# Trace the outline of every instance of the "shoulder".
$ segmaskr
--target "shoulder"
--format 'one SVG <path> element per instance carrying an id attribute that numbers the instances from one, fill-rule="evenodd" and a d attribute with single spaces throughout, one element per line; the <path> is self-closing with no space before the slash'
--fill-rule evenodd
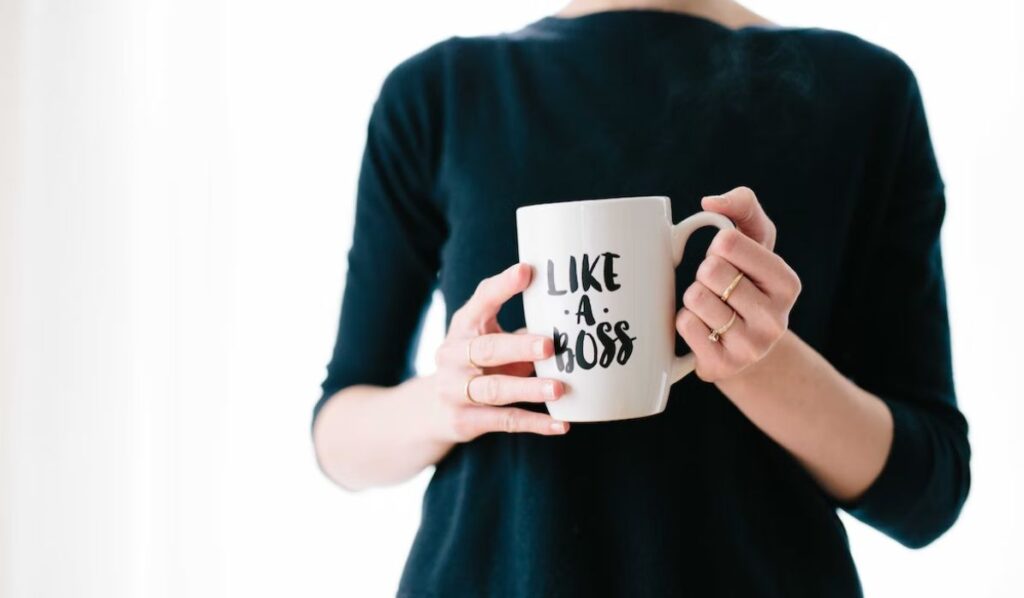
<path id="1" fill-rule="evenodd" d="M 453 35 L 435 42 L 400 61 L 386 73 L 377 101 L 383 108 L 406 112 L 415 109 L 418 117 L 432 119 L 437 123 L 452 119 L 460 104 L 468 98 L 478 98 L 481 94 L 496 93 L 495 78 L 506 72 L 508 58 L 524 40 L 516 34 L 499 33 L 491 35 Z"/>
<path id="2" fill-rule="evenodd" d="M 444 55 L 451 37 L 434 43 L 425 48 L 418 51 L 395 64 L 386 74 L 381 86 L 380 95 L 383 100 L 400 100 L 404 98 L 416 97 L 437 88 L 443 75 L 444 61 Z"/>
<path id="3" fill-rule="evenodd" d="M 509 43 L 514 43 L 515 37 L 507 34 L 465 36 L 453 35 L 435 42 L 400 61 L 387 72 L 380 90 L 380 97 L 387 102 L 406 103 L 419 100 L 439 104 L 444 101 L 445 90 L 456 88 L 461 92 L 472 83 L 473 73 L 487 73 L 493 66 L 496 58 Z"/>
<path id="4" fill-rule="evenodd" d="M 905 80 L 913 76 L 912 70 L 902 57 L 893 51 L 848 32 L 822 28 L 791 29 L 791 34 L 799 40 L 823 62 L 847 69 L 864 70 L 886 80 Z"/>
<path id="5" fill-rule="evenodd" d="M 805 98 L 820 109 L 845 118 L 878 120 L 905 115 L 920 99 L 915 75 L 908 63 L 896 52 L 851 33 L 823 28 L 754 27 L 740 31 L 736 37 L 746 41 L 745 46 L 753 55 L 748 62 L 765 67 L 765 71 L 781 79 L 779 85 L 788 80 L 798 80 Z"/>
<path id="6" fill-rule="evenodd" d="M 822 82 L 845 94 L 856 88 L 860 95 L 866 94 L 880 100 L 894 100 L 904 97 L 909 90 L 916 89 L 916 79 L 913 71 L 906 61 L 895 52 L 849 32 L 823 28 L 794 28 L 780 30 L 778 34 L 786 36 L 801 48 Z"/>
<path id="7" fill-rule="evenodd" d="M 893 165 L 902 159 L 898 153 L 910 151 L 916 172 L 923 180 L 918 185 L 941 184 L 941 180 L 931 147 L 923 99 L 917 78 L 911 66 L 896 52 L 850 33 L 818 28 L 791 30 L 790 35 L 805 49 L 815 70 L 816 97 L 832 117 L 858 124 L 879 151 L 890 151 Z"/>
<path id="8" fill-rule="evenodd" d="M 426 84 L 448 75 L 453 68 L 475 61 L 486 60 L 494 56 L 495 51 L 520 39 L 518 34 L 502 34 L 469 36 L 453 35 L 435 42 L 400 61 L 388 73 L 384 81 L 390 86 L 399 89 L 408 88 Z"/>

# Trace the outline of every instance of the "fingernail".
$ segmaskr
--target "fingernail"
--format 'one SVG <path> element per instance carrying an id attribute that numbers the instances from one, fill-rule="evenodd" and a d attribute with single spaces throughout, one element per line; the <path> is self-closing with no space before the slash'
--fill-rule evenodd
<path id="1" fill-rule="evenodd" d="M 551 429 L 558 433 L 565 433 L 568 429 L 568 422 L 551 422 Z"/>
<path id="2" fill-rule="evenodd" d="M 533 352 L 536 357 L 544 357 L 545 353 L 545 342 L 543 339 L 539 339 L 533 342 Z"/>
<path id="3" fill-rule="evenodd" d="M 556 383 L 553 381 L 547 381 L 544 385 L 543 391 L 546 397 L 550 399 L 556 398 Z"/>
<path id="4" fill-rule="evenodd" d="M 724 205 L 728 203 L 728 198 L 720 195 L 711 195 L 704 198 L 713 202 Z"/>

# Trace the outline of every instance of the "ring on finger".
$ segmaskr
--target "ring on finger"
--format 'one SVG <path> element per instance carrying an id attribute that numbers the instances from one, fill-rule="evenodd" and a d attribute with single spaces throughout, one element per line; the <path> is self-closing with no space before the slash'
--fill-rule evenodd
<path id="1" fill-rule="evenodd" d="M 470 385 L 473 380 L 483 374 L 471 374 L 467 379 L 464 386 L 464 394 L 466 398 L 469 402 L 477 405 L 481 405 L 483 404 L 473 398 L 472 394 L 470 390 Z"/>
<path id="2" fill-rule="evenodd" d="M 744 276 L 743 272 L 739 272 L 725 289 L 720 296 L 720 297 L 723 302 L 727 302 L 731 295 L 735 290 Z"/>
<path id="3" fill-rule="evenodd" d="M 735 322 L 737 315 L 736 311 L 733 311 L 732 315 L 728 322 L 724 325 L 711 331 L 708 338 L 711 342 L 719 342 L 720 337 L 730 329 Z"/>

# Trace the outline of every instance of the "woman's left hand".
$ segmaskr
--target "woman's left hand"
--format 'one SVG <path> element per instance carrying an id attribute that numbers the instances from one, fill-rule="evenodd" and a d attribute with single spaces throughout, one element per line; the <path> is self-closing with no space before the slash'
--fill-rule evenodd
<path id="1" fill-rule="evenodd" d="M 765 357 L 787 330 L 789 314 L 802 288 L 797 275 L 782 258 L 773 252 L 776 236 L 775 226 L 765 213 L 753 192 L 745 187 L 739 187 L 721 195 L 702 198 L 702 208 L 728 216 L 738 229 L 720 231 L 713 240 L 697 272 L 697 279 L 686 291 L 683 297 L 684 307 L 676 319 L 676 329 L 696 355 L 696 374 L 705 381 L 716 382 L 735 376 Z M 712 330 L 727 326 L 735 311 L 735 320 L 715 341 L 711 340 Z M 725 302 L 721 296 L 741 272 L 741 276 Z"/>

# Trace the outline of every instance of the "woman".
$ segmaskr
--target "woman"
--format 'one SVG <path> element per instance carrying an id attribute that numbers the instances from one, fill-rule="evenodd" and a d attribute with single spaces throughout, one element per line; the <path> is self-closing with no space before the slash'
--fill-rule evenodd
<path id="1" fill-rule="evenodd" d="M 318 462 L 333 481 L 349 490 L 396 483 L 436 464 L 398 594 L 405 596 L 704 596 L 856 596 L 861 592 L 838 507 L 911 547 L 926 546 L 954 523 L 969 489 L 967 424 L 955 404 L 939 238 L 945 200 L 914 75 L 897 56 L 853 36 L 827 30 L 779 28 L 729 0 L 625 2 L 573 0 L 565 9 L 508 34 L 443 40 L 403 62 L 387 76 L 369 121 L 338 339 L 312 425 Z M 533 362 L 552 357 L 552 339 L 525 333 L 520 295 L 534 274 L 516 261 L 514 208 L 534 203 L 639 195 L 669 195 L 677 220 L 703 208 L 729 216 L 739 231 L 717 233 L 704 256 L 690 249 L 677 282 L 682 305 L 675 326 L 697 358 L 696 374 L 676 384 L 664 414 L 627 421 L 572 425 L 551 419 L 543 405 L 564 393 L 559 382 L 534 377 Z M 448 331 L 432 376 L 413 376 L 409 364 L 425 304 L 437 284 L 448 307 Z"/>

